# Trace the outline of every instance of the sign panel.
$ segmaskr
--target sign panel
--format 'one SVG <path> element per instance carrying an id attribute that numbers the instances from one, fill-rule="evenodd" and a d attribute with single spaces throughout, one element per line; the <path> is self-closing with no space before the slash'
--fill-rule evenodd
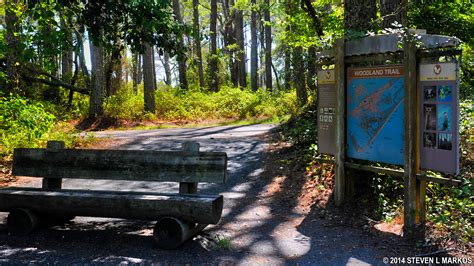
<path id="1" fill-rule="evenodd" d="M 334 155 L 336 150 L 335 143 L 335 115 L 337 98 L 336 100 L 335 79 L 335 73 L 333 69 L 331 70 L 318 71 L 318 143 L 318 152 L 321 154 L 325 154 Z"/>
<path id="2" fill-rule="evenodd" d="M 359 68 L 349 68 L 347 72 L 347 142 L 348 146 L 347 153 L 348 157 L 353 158 L 399 165 L 404 165 L 404 79 L 403 66 L 379 66 L 381 67 Z"/>
<path id="3" fill-rule="evenodd" d="M 421 153 L 420 160 L 420 164 L 421 168 L 426 169 L 435 170 L 447 173 L 456 174 L 459 172 L 459 146 L 458 123 L 459 119 L 458 112 L 459 107 L 457 80 L 457 67 L 456 63 L 440 63 L 436 64 L 420 64 L 419 100 L 420 98 L 420 149 Z"/>

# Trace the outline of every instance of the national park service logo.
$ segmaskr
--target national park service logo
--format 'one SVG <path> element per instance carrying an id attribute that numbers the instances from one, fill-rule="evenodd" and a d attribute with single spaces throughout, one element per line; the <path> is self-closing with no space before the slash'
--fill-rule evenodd
<path id="1" fill-rule="evenodd" d="M 436 64 L 435 66 L 434 64 L 433 70 L 436 75 L 438 75 L 442 72 L 442 68 L 440 64 Z"/>
<path id="2" fill-rule="evenodd" d="M 331 72 L 330 71 L 326 71 L 326 79 L 329 80 L 331 79 Z"/>

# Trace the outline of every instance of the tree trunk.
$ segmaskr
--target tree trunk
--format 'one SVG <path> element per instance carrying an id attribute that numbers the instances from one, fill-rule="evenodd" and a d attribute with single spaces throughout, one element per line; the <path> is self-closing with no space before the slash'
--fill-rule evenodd
<path id="1" fill-rule="evenodd" d="M 293 59 L 294 79 L 294 83 L 296 87 L 296 90 L 298 101 L 301 106 L 307 103 L 307 93 L 305 85 L 304 65 L 303 62 L 303 48 L 301 47 L 296 47 L 293 51 Z"/>
<path id="2" fill-rule="evenodd" d="M 19 47 L 19 38 L 14 34 L 19 31 L 18 22 L 18 18 L 14 10 L 18 4 L 19 0 L 7 0 L 5 4 L 5 18 L 6 34 L 5 38 L 7 49 L 6 57 L 6 61 L 7 89 L 5 95 L 8 95 L 8 92 L 13 92 L 17 89 L 19 89 L 19 72 L 16 64 L 18 56 L 17 47 Z"/>
<path id="3" fill-rule="evenodd" d="M 179 80 L 180 88 L 184 90 L 188 90 L 187 75 L 186 58 L 186 54 L 182 51 L 178 53 L 177 58 L 178 64 Z M 178 0 L 173 0 L 173 11 L 177 21 L 180 22 L 182 21 L 180 11 L 180 5 Z M 180 49 L 184 49 L 184 46 L 183 35 L 179 35 L 177 40 L 179 45 Z"/>
<path id="4" fill-rule="evenodd" d="M 105 60 L 106 64 L 105 65 L 105 97 L 109 97 L 111 94 L 111 82 L 113 70 L 114 60 L 110 54 L 104 57 L 106 58 Z"/>
<path id="5" fill-rule="evenodd" d="M 122 86 L 124 79 L 125 81 L 124 68 L 124 59 L 122 55 L 119 55 L 120 59 L 114 60 L 112 67 L 112 74 L 110 88 L 110 94 L 115 96 Z"/>
<path id="6" fill-rule="evenodd" d="M 202 58 L 201 39 L 200 32 L 199 11 L 199 0 L 193 0 L 193 35 L 194 43 L 196 51 L 196 58 L 197 56 L 196 62 L 198 70 L 199 83 L 201 88 L 205 87 L 204 86 L 204 78 L 203 63 Z"/>
<path id="7" fill-rule="evenodd" d="M 265 55 L 265 29 L 262 17 L 260 16 L 259 21 L 260 19 L 260 32 L 259 36 L 260 40 L 260 52 L 259 56 L 260 68 L 260 73 L 265 73 L 264 57 Z M 260 75 L 260 85 L 261 87 L 265 86 L 265 74 L 261 74 L 263 75 Z"/>
<path id="8" fill-rule="evenodd" d="M 170 61 L 169 54 L 166 52 L 164 52 L 163 59 L 164 60 L 163 64 L 165 72 L 165 84 L 169 86 L 171 86 L 172 80 L 171 76 Z"/>
<path id="9" fill-rule="evenodd" d="M 155 47 L 152 47 L 153 61 L 152 60 L 153 64 L 153 82 L 154 90 L 155 90 L 159 87 L 157 87 L 156 70 L 156 64 L 155 55 L 156 55 L 155 51 Z"/>
<path id="10" fill-rule="evenodd" d="M 315 92 L 316 92 L 316 86 L 315 82 L 316 74 L 316 55 L 317 51 L 316 50 L 316 46 L 313 45 L 308 48 L 307 65 L 307 84 L 310 91 Z"/>
<path id="11" fill-rule="evenodd" d="M 153 54 L 153 50 L 151 46 L 147 44 L 145 52 L 143 56 L 143 69 L 144 91 L 144 111 L 154 113 L 155 111 L 155 100 L 153 76 L 153 61 L 154 59 Z"/>
<path id="12" fill-rule="evenodd" d="M 285 89 L 287 90 L 291 88 L 291 79 L 292 75 L 291 70 L 291 53 L 290 48 L 285 45 L 283 49 L 284 49 L 284 77 Z"/>
<path id="13" fill-rule="evenodd" d="M 67 83 L 71 83 L 72 75 L 73 75 L 72 71 L 73 67 L 73 50 L 72 48 L 73 44 L 72 39 L 72 35 L 68 29 L 67 28 L 64 20 L 61 15 L 60 23 L 62 30 L 66 32 L 66 37 L 65 46 L 62 50 L 61 63 L 61 78 L 63 82 Z M 68 100 L 68 107 L 72 102 L 73 92 L 74 91 L 70 90 Z"/>
<path id="14" fill-rule="evenodd" d="M 265 0 L 264 21 L 265 19 L 265 75 L 266 89 L 270 91 L 272 90 L 272 58 L 271 54 L 272 48 L 272 43 L 270 13 L 270 2 L 269 0 Z"/>
<path id="15" fill-rule="evenodd" d="M 233 47 L 236 43 L 236 39 L 234 26 L 235 14 L 235 9 L 231 9 L 234 3 L 234 0 L 223 0 L 222 8 L 223 6 L 223 12 L 225 19 L 222 31 L 224 42 L 225 50 L 228 57 L 228 64 L 230 76 L 231 81 L 234 87 L 238 87 L 238 69 L 236 60 L 235 55 L 236 55 L 235 50 Z"/>
<path id="16" fill-rule="evenodd" d="M 211 0 L 210 28 L 210 39 L 209 72 L 209 87 L 211 91 L 218 91 L 218 72 L 217 49 L 217 0 Z"/>
<path id="17" fill-rule="evenodd" d="M 377 13 L 376 4 L 376 0 L 344 0 L 344 27 L 346 36 L 351 31 L 360 32 L 365 33 L 366 31 L 371 29 L 373 25 L 371 23 L 376 17 L 376 11 Z"/>
<path id="18" fill-rule="evenodd" d="M 139 69 L 138 58 L 139 58 L 138 53 L 133 53 L 132 56 L 132 78 L 133 90 L 136 95 L 138 92 L 138 67 Z"/>
<path id="19" fill-rule="evenodd" d="M 257 15 L 255 10 L 256 6 L 256 0 L 252 0 L 251 3 L 252 4 L 251 11 L 251 22 L 250 26 L 251 32 L 251 59 L 250 57 L 251 65 L 250 74 L 251 86 L 251 90 L 255 92 L 258 88 L 258 76 L 257 72 L 258 68 L 258 53 L 257 20 Z"/>
<path id="20" fill-rule="evenodd" d="M 382 19 L 382 28 L 392 28 L 395 21 L 404 26 L 407 25 L 406 6 L 403 5 L 403 0 L 380 0 L 380 8 Z"/>
<path id="21" fill-rule="evenodd" d="M 95 118 L 104 114 L 103 107 L 104 89 L 105 81 L 103 60 L 104 62 L 104 55 L 103 48 L 97 46 L 90 40 L 91 54 L 92 76 L 92 85 L 90 98 L 89 115 L 90 118 Z"/>
<path id="22" fill-rule="evenodd" d="M 238 57 L 238 72 L 239 86 L 243 88 L 247 87 L 246 72 L 246 59 L 244 34 L 244 30 L 243 11 L 236 8 L 235 13 L 235 27 L 237 40 L 237 44 L 239 49 L 237 53 Z"/>
<path id="23" fill-rule="evenodd" d="M 60 21 L 61 27 L 63 30 L 67 32 L 66 37 L 65 46 L 63 49 L 61 59 L 61 78 L 64 82 L 69 83 L 71 82 L 72 74 L 73 55 L 72 44 L 72 36 L 66 27 L 64 20 L 61 17 Z"/>
<path id="24" fill-rule="evenodd" d="M 138 67 L 137 71 L 138 75 L 137 78 L 138 84 L 141 84 L 143 80 L 143 57 L 142 55 L 138 55 L 138 63 L 137 67 Z"/>
<path id="25" fill-rule="evenodd" d="M 76 36 L 78 48 L 78 53 L 79 65 L 82 73 L 85 78 L 86 87 L 89 88 L 91 83 L 89 72 L 86 64 L 84 52 L 84 44 L 83 46 L 84 41 L 82 36 L 84 35 L 85 29 L 81 28 L 79 32 L 76 32 Z"/>

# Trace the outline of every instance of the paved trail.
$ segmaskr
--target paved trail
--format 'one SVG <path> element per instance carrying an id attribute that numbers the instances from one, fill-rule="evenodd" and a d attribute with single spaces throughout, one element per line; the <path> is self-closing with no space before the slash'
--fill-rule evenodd
<path id="1" fill-rule="evenodd" d="M 229 157 L 229 179 L 225 185 L 209 185 L 201 184 L 199 188 L 201 192 L 222 193 L 225 199 L 225 204 L 222 220 L 218 225 L 210 226 L 193 240 L 186 243 L 178 250 L 170 251 L 161 250 L 154 246 L 151 235 L 153 223 L 138 221 L 82 217 L 75 218 L 72 223 L 41 231 L 28 237 L 9 237 L 4 224 L 6 213 L 0 213 L 0 251 L 0 264 L 13 264 L 35 262 L 44 263 L 48 262 L 61 264 L 72 263 L 143 263 L 148 264 L 152 262 L 185 264 L 189 263 L 236 264 L 248 265 L 259 264 L 277 265 L 286 264 L 321 265 L 353 265 L 382 264 L 382 257 L 389 254 L 384 247 L 375 248 L 373 241 L 360 230 L 341 227 L 328 228 L 316 221 L 309 221 L 302 215 L 277 211 L 272 201 L 260 196 L 266 192 L 267 185 L 258 178 L 263 171 L 265 146 L 262 135 L 275 126 L 269 125 L 253 125 L 249 126 L 232 126 L 180 129 L 99 132 L 95 136 L 122 139 L 124 144 L 113 148 L 122 149 L 163 150 L 178 150 L 183 141 L 194 140 L 200 142 L 202 151 L 226 151 Z M 177 184 L 169 183 L 91 181 L 64 180 L 64 188 L 135 190 L 155 190 L 171 192 L 177 191 Z M 39 180 L 28 179 L 21 185 L 40 186 Z M 232 248 L 228 250 L 222 247 L 225 240 L 230 240 Z"/>

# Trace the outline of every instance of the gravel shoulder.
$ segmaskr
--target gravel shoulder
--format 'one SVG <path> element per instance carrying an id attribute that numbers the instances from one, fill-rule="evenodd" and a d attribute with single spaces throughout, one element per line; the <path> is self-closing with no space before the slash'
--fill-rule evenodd
<path id="1" fill-rule="evenodd" d="M 229 179 L 225 185 L 199 185 L 202 193 L 223 193 L 225 200 L 223 216 L 219 224 L 209 226 L 201 233 L 178 249 L 170 251 L 161 250 L 156 247 L 151 236 L 154 224 L 149 222 L 115 219 L 80 217 L 74 219 L 71 223 L 42 230 L 27 237 L 10 236 L 5 227 L 7 213 L 0 213 L 0 264 L 27 264 L 32 263 L 77 264 L 104 263 L 109 264 L 132 263 L 210 264 L 273 265 L 293 264 L 312 265 L 369 265 L 383 265 L 382 258 L 400 255 L 391 245 L 394 236 L 376 236 L 360 228 L 349 227 L 298 209 L 298 199 L 286 196 L 287 190 L 295 190 L 293 182 L 285 181 L 288 173 L 294 171 L 274 163 L 268 138 L 264 137 L 275 125 L 252 125 L 178 129 L 170 129 L 131 131 L 113 131 L 96 133 L 97 137 L 107 137 L 117 140 L 115 149 L 178 150 L 183 141 L 194 140 L 200 142 L 202 151 L 226 151 L 229 157 Z M 65 180 L 64 188 L 135 190 L 172 192 L 177 190 L 177 183 L 118 182 Z M 21 178 L 16 185 L 25 186 L 40 186 L 40 180 Z"/>

